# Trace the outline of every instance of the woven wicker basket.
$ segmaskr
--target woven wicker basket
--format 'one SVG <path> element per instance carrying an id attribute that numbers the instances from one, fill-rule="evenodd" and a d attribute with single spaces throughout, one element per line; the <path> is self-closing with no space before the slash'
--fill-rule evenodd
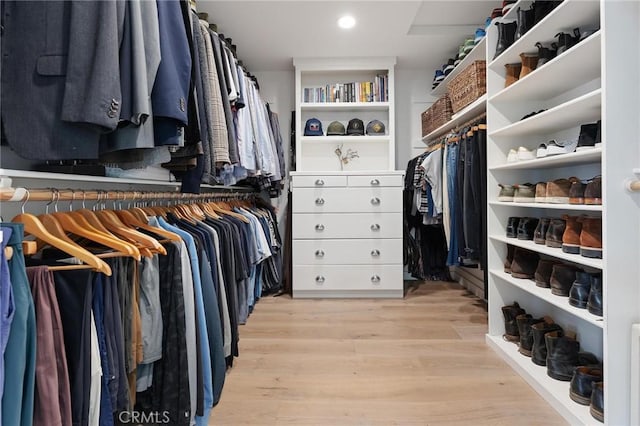
<path id="1" fill-rule="evenodd" d="M 450 120 L 453 113 L 451 102 L 447 93 L 435 102 L 425 111 L 421 114 L 422 122 L 422 135 L 423 137 Z"/>
<path id="2" fill-rule="evenodd" d="M 486 61 L 479 60 L 474 62 L 454 78 L 447 86 L 452 105 L 453 113 L 457 113 L 465 107 L 486 93 Z"/>

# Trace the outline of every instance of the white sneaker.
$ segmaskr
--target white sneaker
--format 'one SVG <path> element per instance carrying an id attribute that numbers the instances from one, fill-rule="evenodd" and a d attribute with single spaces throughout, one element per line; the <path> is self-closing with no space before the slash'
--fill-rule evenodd
<path id="1" fill-rule="evenodd" d="M 518 154 L 516 150 L 514 149 L 510 149 L 507 158 L 507 163 L 511 163 L 518 162 Z"/>
<path id="2" fill-rule="evenodd" d="M 517 155 L 519 161 L 521 161 L 532 160 L 536 158 L 535 154 L 530 150 L 522 146 L 518 148 Z"/>
<path id="3" fill-rule="evenodd" d="M 557 155 L 570 153 L 575 151 L 578 143 L 578 141 L 561 141 L 551 140 L 547 145 L 547 155 L 551 156 L 552 155 Z"/>
<path id="4" fill-rule="evenodd" d="M 547 149 L 547 145 L 543 143 L 542 145 L 541 143 L 537 149 L 536 156 L 538 158 L 543 158 L 547 156 L 548 154 Z"/>

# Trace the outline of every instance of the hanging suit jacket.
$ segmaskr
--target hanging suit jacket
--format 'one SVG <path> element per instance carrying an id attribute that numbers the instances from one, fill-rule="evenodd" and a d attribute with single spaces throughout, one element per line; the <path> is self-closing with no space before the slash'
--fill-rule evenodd
<path id="1" fill-rule="evenodd" d="M 124 16 L 124 2 L 112 0 L 96 1 L 18 1 L 2 1 L 2 61 L 1 84 L 2 124 L 7 141 L 21 157 L 40 160 L 97 158 L 100 133 L 116 128 L 120 114 L 121 96 L 118 54 Z"/>

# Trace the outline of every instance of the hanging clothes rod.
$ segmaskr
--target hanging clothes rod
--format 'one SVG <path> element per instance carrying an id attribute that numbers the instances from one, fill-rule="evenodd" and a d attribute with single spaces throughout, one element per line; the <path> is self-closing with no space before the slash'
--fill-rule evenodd
<path id="1" fill-rule="evenodd" d="M 456 126 L 457 130 L 458 129 L 474 124 L 478 121 L 486 117 L 486 112 L 483 113 L 472 118 L 463 123 Z"/>
<path id="2" fill-rule="evenodd" d="M 79 190 L 50 188 L 38 189 L 16 188 L 0 188 L 0 201 L 7 202 L 50 201 L 110 201 L 129 202 L 161 200 L 191 201 L 245 199 L 249 199 L 255 197 L 255 193 L 238 192 L 212 193 L 213 192 L 197 194 L 173 192 L 133 191 Z"/>

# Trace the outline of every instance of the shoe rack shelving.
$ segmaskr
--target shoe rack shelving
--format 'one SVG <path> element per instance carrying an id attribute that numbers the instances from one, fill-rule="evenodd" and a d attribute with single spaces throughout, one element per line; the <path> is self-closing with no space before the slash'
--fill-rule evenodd
<path id="1" fill-rule="evenodd" d="M 436 88 L 431 91 L 431 95 L 437 98 L 439 98 L 447 92 L 447 84 L 452 81 L 452 79 L 472 63 L 477 60 L 484 60 L 486 57 L 486 49 L 487 37 L 485 36 L 473 48 L 457 66 L 452 70 L 450 74 L 445 77 Z"/>
<path id="2" fill-rule="evenodd" d="M 517 345 L 503 340 L 504 324 L 501 307 L 516 301 L 534 317 L 548 315 L 565 329 L 575 332 L 580 343 L 580 350 L 594 353 L 603 361 L 604 371 L 605 423 L 612 425 L 630 424 L 632 410 L 638 411 L 637 402 L 630 399 L 630 395 L 640 393 L 640 389 L 632 389 L 632 374 L 638 371 L 639 359 L 631 359 L 633 323 L 640 323 L 640 194 L 627 191 L 624 184 L 639 165 L 640 99 L 640 1 L 565 0 L 493 61 L 498 34 L 495 24 L 487 30 L 487 123 L 490 130 L 487 142 L 488 176 L 488 256 L 489 274 L 488 291 L 489 329 L 485 341 L 499 354 L 571 424 L 600 424 L 589 413 L 589 407 L 577 404 L 569 398 L 569 383 L 550 379 L 545 368 L 536 365 L 518 352 Z M 544 258 L 558 259 L 592 272 L 603 271 L 603 318 L 569 305 L 568 298 L 553 295 L 550 290 L 537 287 L 533 281 L 514 278 L 502 271 L 507 252 L 507 243 L 536 252 Z M 560 217 L 563 213 L 603 218 L 603 259 L 592 259 L 526 241 L 506 237 L 505 229 L 509 216 Z M 588 179 L 602 174 L 603 206 L 535 203 L 498 202 L 499 184 L 535 183 L 573 176 Z M 505 89 L 505 64 L 520 63 L 519 53 L 537 53 L 536 42 L 549 46 L 558 32 L 571 32 L 575 29 L 601 29 Z M 538 159 L 507 163 L 508 151 L 523 146 L 535 151 L 538 145 L 551 140 L 573 140 L 578 137 L 581 124 L 591 123 L 602 119 L 602 147 Z M 532 1 L 519 1 L 503 19 L 505 23 L 515 20 L 517 8 L 529 9 Z M 521 121 L 525 115 L 543 109 L 547 110 Z"/>

